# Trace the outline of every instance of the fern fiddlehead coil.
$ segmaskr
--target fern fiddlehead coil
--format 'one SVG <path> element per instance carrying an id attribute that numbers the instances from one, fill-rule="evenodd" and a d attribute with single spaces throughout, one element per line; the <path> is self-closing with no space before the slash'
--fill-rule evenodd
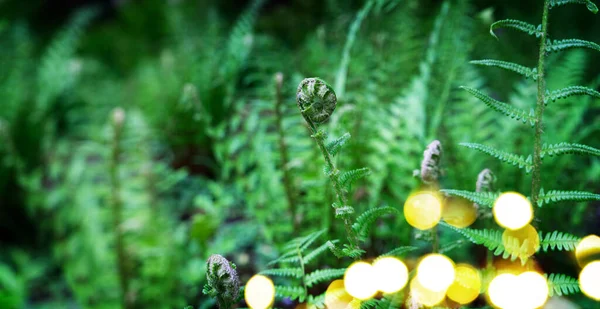
<path id="1" fill-rule="evenodd" d="M 421 178 L 424 183 L 433 183 L 437 182 L 439 177 L 441 173 L 440 163 L 443 151 L 440 141 L 435 140 L 426 147 L 421 165 Z"/>
<path id="2" fill-rule="evenodd" d="M 220 308 L 222 309 L 231 307 L 239 298 L 240 282 L 234 264 L 230 263 L 226 258 L 218 254 L 212 254 L 207 261 L 207 277 L 208 283 L 205 287 L 203 292 L 213 297 L 216 297 Z"/>
<path id="3" fill-rule="evenodd" d="M 335 109 L 337 104 L 337 98 L 333 88 L 324 81 L 318 78 L 305 78 L 299 85 L 297 91 L 297 103 L 303 115 L 314 123 L 323 123 L 329 118 Z"/>

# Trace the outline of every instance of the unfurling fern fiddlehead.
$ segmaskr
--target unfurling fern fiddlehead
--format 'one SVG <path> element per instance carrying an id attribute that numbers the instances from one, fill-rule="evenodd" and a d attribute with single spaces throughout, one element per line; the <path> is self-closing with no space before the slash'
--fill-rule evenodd
<path id="1" fill-rule="evenodd" d="M 217 254 L 212 254 L 207 261 L 207 277 L 208 283 L 204 286 L 203 293 L 208 295 L 217 299 L 217 303 L 220 309 L 229 309 L 239 300 L 240 294 L 240 282 L 237 273 L 235 269 L 235 265 L 222 256 Z"/>

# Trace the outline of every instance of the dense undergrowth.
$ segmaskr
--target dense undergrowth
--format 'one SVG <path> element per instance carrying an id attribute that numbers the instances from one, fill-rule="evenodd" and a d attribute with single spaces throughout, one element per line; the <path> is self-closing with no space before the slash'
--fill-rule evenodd
<path id="1" fill-rule="evenodd" d="M 577 95 L 545 100 L 539 85 L 538 56 L 542 1 L 516 8 L 505 1 L 490 1 L 489 5 L 467 0 L 424 1 L 404 0 L 333 1 L 282 4 L 253 0 L 234 14 L 231 7 L 222 3 L 175 1 L 123 4 L 115 21 L 108 21 L 102 7 L 79 9 L 51 36 L 39 38 L 33 23 L 10 16 L 0 17 L 0 225 L 0 308 L 175 308 L 216 306 L 216 299 L 201 293 L 207 281 L 207 259 L 216 252 L 234 262 L 242 283 L 258 272 L 273 277 L 279 289 L 275 307 L 294 308 L 298 302 L 323 303 L 325 289 L 354 259 L 393 255 L 412 260 L 434 250 L 484 270 L 494 260 L 533 260 L 546 274 L 557 274 L 556 287 L 582 309 L 598 305 L 570 288 L 580 269 L 572 254 L 551 249 L 573 250 L 578 238 L 599 232 L 597 199 L 600 170 L 599 151 L 577 145 L 600 146 L 600 114 L 598 56 L 591 51 L 553 43 L 565 52 L 545 54 L 544 90 L 571 89 Z M 401 209 L 412 192 L 434 188 L 479 204 L 479 219 L 467 230 L 441 224 L 434 233 L 418 231 L 409 225 Z M 541 233 L 540 252 L 533 257 L 503 246 L 501 233 L 486 210 L 500 191 L 516 191 L 530 196 L 536 207 L 534 225 Z M 550 31 L 553 40 L 574 37 L 600 42 L 593 30 L 599 20 L 579 5 L 552 8 Z M 318 76 L 336 96 L 337 107 L 325 117 L 310 118 L 298 100 L 297 89 L 305 77 Z M 530 36 L 497 27 L 504 17 L 535 24 Z M 525 65 L 514 75 L 487 66 L 506 67 L 508 62 L 481 61 L 468 64 L 471 59 L 500 59 Z M 435 148 L 434 139 L 443 145 L 439 161 L 424 163 L 424 150 Z M 387 297 L 364 305 L 402 307 L 399 299 Z M 532 129 L 542 118 L 534 111 L 541 94 L 541 103 L 549 103 L 543 114 L 543 127 Z M 136 36 L 155 21 L 153 37 Z M 525 124 L 497 112 L 522 115 Z M 569 151 L 593 156 L 554 155 Z M 481 152 L 505 159 L 507 165 Z M 482 297 L 472 308 L 486 305 Z M 525 24 L 516 24 L 517 30 L 529 29 Z M 489 36 L 490 26 L 500 42 Z M 483 186 L 477 177 L 490 179 Z M 568 21 L 582 20 L 574 27 Z"/>

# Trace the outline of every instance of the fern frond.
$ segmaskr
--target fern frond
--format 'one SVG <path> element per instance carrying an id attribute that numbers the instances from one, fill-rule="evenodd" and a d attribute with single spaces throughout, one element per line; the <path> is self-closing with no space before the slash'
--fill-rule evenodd
<path id="1" fill-rule="evenodd" d="M 508 104 L 494 99 L 480 91 L 479 90 L 468 87 L 461 86 L 460 88 L 465 90 L 472 95 L 480 100 L 493 109 L 506 115 L 517 120 L 520 120 L 524 123 L 529 122 L 533 126 L 536 120 L 532 109 L 529 114 L 525 111 L 517 108 Z"/>
<path id="2" fill-rule="evenodd" d="M 449 195 L 461 197 L 478 204 L 484 206 L 488 206 L 486 207 L 492 208 L 496 199 L 501 194 L 493 192 L 475 192 L 463 190 L 443 189 L 439 191 Z"/>
<path id="3" fill-rule="evenodd" d="M 515 72 L 524 76 L 527 78 L 532 78 L 535 82 L 537 79 L 537 68 L 529 68 L 519 64 L 499 60 L 487 59 L 482 60 L 474 60 L 469 63 L 473 64 L 485 66 L 496 67 L 504 69 Z"/>
<path id="4" fill-rule="evenodd" d="M 531 24 L 522 21 L 510 19 L 502 20 L 493 23 L 490 27 L 490 34 L 497 39 L 499 39 L 494 32 L 495 29 L 502 28 L 512 28 L 526 33 L 530 35 L 535 35 L 536 37 L 540 37 L 542 33 L 541 30 L 541 25 L 535 26 Z"/>
<path id="5" fill-rule="evenodd" d="M 314 285 L 322 282 L 331 281 L 334 279 L 337 279 L 343 276 L 346 270 L 344 267 L 340 269 L 325 269 L 317 270 L 306 275 L 305 282 L 308 287 L 312 287 Z"/>
<path id="6" fill-rule="evenodd" d="M 337 246 L 336 245 L 335 243 L 331 241 L 327 241 L 326 244 L 327 246 L 334 255 L 339 258 L 344 257 L 345 255 L 344 251 Z"/>
<path id="7" fill-rule="evenodd" d="M 328 243 L 325 243 L 310 252 L 304 256 L 303 260 L 304 264 L 308 264 L 315 258 L 327 250 L 329 247 Z M 335 244 L 339 242 L 339 240 L 332 240 L 328 242 L 330 242 L 333 244 Z"/>
<path id="8" fill-rule="evenodd" d="M 301 278 L 303 274 L 302 268 L 283 268 L 279 269 L 268 269 L 260 272 L 260 274 L 268 276 L 292 277 L 297 278 Z"/>
<path id="9" fill-rule="evenodd" d="M 531 155 L 525 159 L 522 155 L 518 155 L 499 150 L 492 147 L 480 144 L 474 143 L 460 143 L 460 145 L 469 148 L 477 150 L 492 156 L 502 161 L 518 166 L 520 168 L 525 168 L 528 174 L 531 170 L 533 165 Z"/>
<path id="10" fill-rule="evenodd" d="M 468 228 L 457 228 L 446 223 L 442 221 L 440 225 L 447 227 L 461 234 L 466 238 L 472 242 L 476 244 L 485 246 L 491 251 L 493 251 L 494 255 L 499 255 L 505 252 L 505 250 L 502 239 L 502 231 L 498 230 L 488 230 L 486 229 L 480 230 Z"/>
<path id="11" fill-rule="evenodd" d="M 548 40 L 546 44 L 546 52 L 557 52 L 573 48 L 586 48 L 595 50 L 600 52 L 600 46 L 596 43 L 584 40 L 578 39 L 565 39 L 561 40 L 553 40 L 555 41 Z"/>
<path id="12" fill-rule="evenodd" d="M 556 101 L 557 99 L 561 99 L 569 97 L 575 95 L 588 95 L 596 98 L 600 98 L 600 92 L 590 88 L 582 86 L 571 86 L 550 92 L 546 92 L 545 104 L 548 104 L 548 100 Z"/>
<path id="13" fill-rule="evenodd" d="M 546 204 L 549 204 L 553 202 L 566 201 L 589 201 L 600 200 L 600 194 L 582 191 L 563 191 L 553 190 L 546 192 L 541 188 L 539 195 L 537 203 L 539 207 L 541 207 Z"/>
<path id="14" fill-rule="evenodd" d="M 596 5 L 591 1 L 589 0 L 551 0 L 549 4 L 550 8 L 552 9 L 552 8 L 568 4 L 585 4 L 588 10 L 594 14 L 598 13 L 598 9 Z"/>
<path id="15" fill-rule="evenodd" d="M 351 136 L 349 133 L 346 133 L 341 136 L 340 137 L 329 142 L 326 146 L 327 151 L 332 155 L 330 156 L 335 156 L 344 144 L 349 140 Z"/>
<path id="16" fill-rule="evenodd" d="M 277 297 L 284 298 L 289 298 L 292 300 L 296 300 L 296 299 L 300 302 L 304 301 L 306 297 L 306 292 L 302 287 L 296 286 L 281 286 L 277 285 L 276 287 L 275 285 L 275 294 Z"/>
<path id="17" fill-rule="evenodd" d="M 357 218 L 355 223 L 352 225 L 352 229 L 356 232 L 359 237 L 367 237 L 370 230 L 371 224 L 378 218 L 384 215 L 389 214 L 394 214 L 399 213 L 399 210 L 395 208 L 387 206 L 383 206 L 385 207 L 373 208 L 366 211 Z"/>
<path id="18" fill-rule="evenodd" d="M 575 249 L 580 240 L 580 238 L 576 236 L 562 232 L 555 231 L 547 234 L 543 237 L 540 231 L 540 242 L 541 250 L 547 252 L 549 247 L 552 250 L 567 251 L 571 251 Z"/>
<path id="19" fill-rule="evenodd" d="M 548 285 L 549 289 L 549 296 L 551 297 L 555 295 L 561 296 L 566 295 L 577 293 L 580 291 L 578 280 L 574 278 L 567 276 L 563 274 L 550 274 L 547 278 Z"/>
<path id="20" fill-rule="evenodd" d="M 370 174 L 371 173 L 369 169 L 370 168 L 359 168 L 361 169 L 356 169 L 345 172 L 340 175 L 339 180 L 343 188 L 349 189 L 350 185 L 355 181 Z"/>
<path id="21" fill-rule="evenodd" d="M 542 149 L 541 155 L 542 159 L 545 155 L 553 156 L 555 155 L 568 154 L 582 154 L 596 156 L 600 156 L 600 149 L 594 148 L 586 145 L 580 144 L 562 142 L 557 144 L 543 144 Z"/>
<path id="22" fill-rule="evenodd" d="M 405 254 L 409 252 L 414 251 L 418 249 L 418 247 L 410 246 L 400 246 L 402 247 L 398 247 L 388 252 L 381 255 L 380 257 L 392 256 L 397 257 L 404 257 Z"/>

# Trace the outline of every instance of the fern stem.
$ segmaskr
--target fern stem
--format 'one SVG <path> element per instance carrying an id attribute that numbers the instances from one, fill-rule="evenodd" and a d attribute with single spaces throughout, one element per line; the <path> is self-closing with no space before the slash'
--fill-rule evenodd
<path id="1" fill-rule="evenodd" d="M 277 73 L 275 77 L 276 91 L 276 104 L 275 108 L 276 124 L 276 129 L 278 132 L 278 137 L 279 149 L 281 157 L 281 169 L 283 173 L 283 183 L 286 196 L 287 199 L 292 220 L 293 230 L 295 233 L 298 229 L 300 224 L 297 220 L 297 211 L 294 191 L 292 184 L 292 180 L 288 166 L 289 164 L 289 157 L 285 141 L 285 136 L 283 126 L 283 113 L 282 108 L 283 108 L 281 91 L 283 79 L 283 73 Z"/>
<path id="2" fill-rule="evenodd" d="M 541 186 L 542 145 L 543 124 L 542 121 L 545 104 L 546 83 L 545 76 L 546 39 L 548 30 L 549 6 L 549 0 L 545 0 L 542 18 L 542 24 L 537 73 L 537 101 L 535 111 L 535 125 L 533 161 L 532 174 L 532 182 L 531 201 L 533 205 L 537 204 L 539 193 Z"/>
<path id="3" fill-rule="evenodd" d="M 129 280 L 126 267 L 126 257 L 122 230 L 121 226 L 122 222 L 122 214 L 121 187 L 119 177 L 119 159 L 121 152 L 120 142 L 124 118 L 124 111 L 121 109 L 115 109 L 113 113 L 113 134 L 111 158 L 109 169 L 111 189 L 111 196 L 113 227 L 115 235 L 115 242 L 117 257 L 117 263 L 121 294 L 122 308 L 126 309 L 130 308 L 127 298 L 129 284 Z"/>
<path id="4" fill-rule="evenodd" d="M 328 171 L 328 175 L 334 188 L 339 205 L 338 207 L 348 206 L 346 192 L 343 188 L 339 178 L 340 172 L 337 168 L 333 160 L 332 156 L 327 149 L 325 142 L 326 135 L 324 131 L 318 130 L 315 123 L 303 111 L 301 114 L 309 125 L 312 134 L 311 135 L 315 140 L 325 160 Z M 349 243 L 352 248 L 358 249 L 358 238 L 352 227 L 352 219 L 350 214 L 345 214 L 341 216 L 343 220 Z"/>

